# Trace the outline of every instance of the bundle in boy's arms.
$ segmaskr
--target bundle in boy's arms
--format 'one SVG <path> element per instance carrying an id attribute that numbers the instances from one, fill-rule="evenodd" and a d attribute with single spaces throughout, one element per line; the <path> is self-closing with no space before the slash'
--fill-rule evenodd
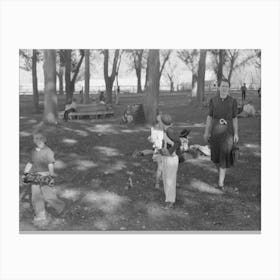
<path id="1" fill-rule="evenodd" d="M 31 195 L 31 190 L 29 186 L 29 185 L 34 184 L 36 184 L 42 186 L 48 185 L 50 187 L 54 187 L 54 177 L 49 175 L 46 175 L 44 176 L 37 173 L 27 173 L 22 176 L 22 182 L 25 184 L 21 185 L 20 196 L 20 200 L 21 200 L 28 195 Z"/>
<path id="2" fill-rule="evenodd" d="M 43 185 L 47 185 L 51 187 L 55 186 L 54 185 L 54 177 L 50 175 L 46 175 L 44 176 L 37 173 L 27 173 L 23 175 L 23 179 L 22 177 L 24 183 L 37 184 L 43 186 Z"/>

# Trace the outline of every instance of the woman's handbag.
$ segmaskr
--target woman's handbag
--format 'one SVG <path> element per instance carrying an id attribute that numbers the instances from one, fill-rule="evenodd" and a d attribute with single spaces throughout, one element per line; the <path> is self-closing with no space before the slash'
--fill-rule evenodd
<path id="1" fill-rule="evenodd" d="M 234 143 L 232 149 L 231 153 L 232 153 L 233 162 L 234 162 L 238 161 L 239 157 L 239 153 L 240 153 L 239 147 L 237 143 Z"/>

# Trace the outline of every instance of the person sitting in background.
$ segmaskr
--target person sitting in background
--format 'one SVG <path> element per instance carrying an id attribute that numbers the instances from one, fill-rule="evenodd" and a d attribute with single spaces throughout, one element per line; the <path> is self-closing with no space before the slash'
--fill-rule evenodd
<path id="1" fill-rule="evenodd" d="M 101 104 L 105 104 L 105 96 L 104 91 L 101 91 L 99 97 L 99 101 Z"/>
<path id="2" fill-rule="evenodd" d="M 69 118 L 69 113 L 74 112 L 76 112 L 77 108 L 77 104 L 75 99 L 73 98 L 71 103 L 70 101 L 67 105 L 66 103 L 65 109 L 64 116 L 64 121 L 67 121 Z"/>
<path id="3" fill-rule="evenodd" d="M 247 104 L 244 105 L 243 108 L 242 112 L 238 114 L 238 117 L 245 117 L 243 118 L 250 117 L 254 117 L 256 116 L 256 112 L 255 108 L 252 103 L 252 101 L 248 101 Z"/>

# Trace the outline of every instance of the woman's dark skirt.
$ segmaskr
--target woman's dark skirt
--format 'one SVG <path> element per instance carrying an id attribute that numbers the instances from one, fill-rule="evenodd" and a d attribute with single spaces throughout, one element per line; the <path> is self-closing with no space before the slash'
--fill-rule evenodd
<path id="1" fill-rule="evenodd" d="M 211 159 L 214 163 L 219 165 L 219 167 L 224 168 L 228 168 L 232 166 L 233 166 L 234 162 L 233 153 L 232 155 L 233 141 L 233 127 L 228 124 L 221 124 L 217 121 L 216 123 L 214 120 L 210 141 L 211 155 Z"/>

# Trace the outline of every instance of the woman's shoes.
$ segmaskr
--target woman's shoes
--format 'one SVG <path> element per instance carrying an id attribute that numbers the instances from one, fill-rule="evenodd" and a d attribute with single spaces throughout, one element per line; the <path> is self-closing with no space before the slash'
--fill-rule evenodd
<path id="1" fill-rule="evenodd" d="M 174 207 L 174 203 L 170 202 L 166 202 L 164 208 L 165 209 L 173 209 Z"/>
<path id="2" fill-rule="evenodd" d="M 216 189 L 221 191 L 225 191 L 225 187 L 223 186 L 216 185 L 215 188 Z"/>

